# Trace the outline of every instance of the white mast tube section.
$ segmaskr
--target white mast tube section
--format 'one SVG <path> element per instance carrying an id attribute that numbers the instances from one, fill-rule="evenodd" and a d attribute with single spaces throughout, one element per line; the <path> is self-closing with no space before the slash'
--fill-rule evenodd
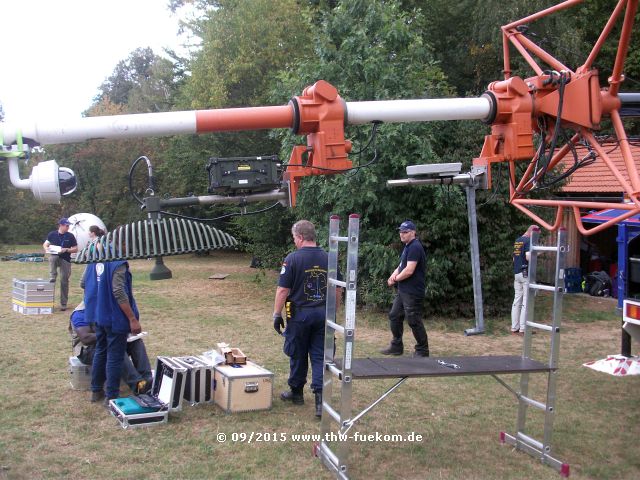
<path id="1" fill-rule="evenodd" d="M 15 139 L 15 131 L 21 131 L 23 137 L 33 139 L 43 145 L 59 144 L 79 142 L 94 139 L 112 139 L 135 138 L 151 136 L 161 136 L 177 134 L 196 134 L 196 116 L 194 111 L 183 111 L 181 112 L 172 112 L 88 117 L 71 120 L 34 122 L 30 124 L 13 126 L 10 122 L 0 124 L 4 136 L 5 144 L 11 144 Z"/>
<path id="2" fill-rule="evenodd" d="M 490 100 L 486 96 L 472 99 L 458 98 L 375 101 L 353 102 L 346 102 L 346 111 L 347 124 L 356 125 L 379 121 L 386 123 L 403 122 L 417 122 L 447 120 L 481 120 L 489 118 L 492 107 Z"/>
<path id="3" fill-rule="evenodd" d="M 0 129 L 5 145 L 11 145 L 16 139 L 16 132 L 20 131 L 23 137 L 32 139 L 43 145 L 71 143 L 95 139 L 120 139 L 222 131 L 288 128 L 292 126 L 292 110 L 290 106 L 272 106 L 226 109 L 119 115 L 81 118 L 69 121 L 57 121 L 35 122 L 25 125 L 14 125 L 10 123 L 0 123 Z M 484 120 L 490 118 L 493 103 L 485 96 L 468 99 L 462 98 L 345 102 L 345 114 L 346 124 L 355 125 L 378 121 L 386 123 L 449 120 Z"/>

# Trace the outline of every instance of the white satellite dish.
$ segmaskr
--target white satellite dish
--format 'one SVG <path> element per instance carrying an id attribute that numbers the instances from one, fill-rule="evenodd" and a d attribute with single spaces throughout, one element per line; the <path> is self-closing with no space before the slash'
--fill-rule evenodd
<path id="1" fill-rule="evenodd" d="M 106 226 L 99 217 L 90 213 L 78 213 L 69 217 L 68 219 L 71 224 L 69 230 L 75 236 L 78 247 L 78 252 L 88 245 L 89 241 L 89 229 L 92 225 L 96 225 L 106 233 Z M 75 258 L 76 254 L 72 254 L 72 257 Z"/>

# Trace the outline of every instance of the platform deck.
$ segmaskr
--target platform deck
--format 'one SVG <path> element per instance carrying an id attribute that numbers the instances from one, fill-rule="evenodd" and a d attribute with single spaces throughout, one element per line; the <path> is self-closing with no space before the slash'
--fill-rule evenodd
<path id="1" fill-rule="evenodd" d="M 358 379 L 452 376 L 518 374 L 525 373 L 548 372 L 553 370 L 546 364 L 520 356 L 456 356 L 452 357 L 442 357 L 414 358 L 410 357 L 374 358 L 358 358 L 352 360 L 352 378 Z M 336 366 L 341 369 L 341 359 L 336 359 Z"/>

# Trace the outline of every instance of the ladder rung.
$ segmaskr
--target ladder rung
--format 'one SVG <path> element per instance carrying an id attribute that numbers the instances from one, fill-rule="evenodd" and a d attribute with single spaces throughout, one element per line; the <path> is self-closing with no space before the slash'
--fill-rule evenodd
<path id="1" fill-rule="evenodd" d="M 347 285 L 346 282 L 335 279 L 330 278 L 329 280 L 329 284 L 341 287 L 346 288 Z"/>
<path id="2" fill-rule="evenodd" d="M 329 371 L 335 375 L 341 380 L 343 375 L 343 374 L 342 370 L 338 369 L 335 365 L 335 364 L 330 363 L 326 366 Z"/>
<path id="3" fill-rule="evenodd" d="M 554 292 L 556 289 L 556 287 L 554 286 L 544 285 L 540 284 L 530 283 L 529 285 L 529 289 L 530 288 L 541 290 L 550 291 Z"/>
<path id="4" fill-rule="evenodd" d="M 333 241 L 344 242 L 348 242 L 349 238 L 348 236 L 330 236 L 330 240 Z"/>
<path id="5" fill-rule="evenodd" d="M 324 410 L 332 417 L 332 419 L 340 425 L 342 424 L 340 416 L 329 404 L 323 401 L 322 405 Z"/>
<path id="6" fill-rule="evenodd" d="M 530 247 L 531 251 L 550 251 L 555 252 L 558 250 L 557 246 L 532 246 Z"/>
<path id="7" fill-rule="evenodd" d="M 548 331 L 552 331 L 552 326 L 544 324 L 528 321 L 527 320 L 526 325 L 529 326 L 534 327 L 543 330 Z"/>
<path id="8" fill-rule="evenodd" d="M 532 399 L 523 395 L 522 394 L 519 398 L 520 400 L 529 405 L 540 409 L 542 410 L 546 410 L 546 406 L 545 404 L 538 401 Z"/>
<path id="9" fill-rule="evenodd" d="M 338 332 L 344 335 L 344 327 L 328 319 L 326 321 L 326 325 Z"/>
<path id="10" fill-rule="evenodd" d="M 541 451 L 543 451 L 543 444 L 540 442 L 525 434 L 521 432 L 517 432 L 516 435 L 517 440 L 523 441 L 523 442 L 540 450 Z"/>
<path id="11" fill-rule="evenodd" d="M 323 455 L 333 464 L 336 469 L 339 467 L 339 462 L 338 458 L 331 450 L 327 444 L 323 441 L 322 441 L 319 446 L 320 453 Z"/>

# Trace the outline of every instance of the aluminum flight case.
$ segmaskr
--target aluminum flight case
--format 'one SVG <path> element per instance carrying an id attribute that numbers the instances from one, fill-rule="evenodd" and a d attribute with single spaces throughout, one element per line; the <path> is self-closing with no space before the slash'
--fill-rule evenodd
<path id="1" fill-rule="evenodd" d="M 160 424 L 168 422 L 168 409 L 165 407 L 159 411 L 143 413 L 125 413 L 125 408 L 130 402 L 131 398 L 117 398 L 109 401 L 109 408 L 110 412 L 119 422 L 123 429 L 133 428 Z"/>
<path id="2" fill-rule="evenodd" d="M 202 403 L 212 403 L 214 399 L 212 386 L 213 374 L 213 366 L 196 356 L 172 357 L 172 359 L 182 365 L 187 369 L 184 394 L 183 397 L 192 406 Z"/>
<path id="3" fill-rule="evenodd" d="M 55 283 L 50 283 L 48 279 L 21 279 L 13 278 L 12 287 L 12 302 L 14 311 L 27 315 L 53 314 Z"/>
<path id="4" fill-rule="evenodd" d="M 270 409 L 272 405 L 273 379 L 274 374 L 262 367 L 248 360 L 245 365 L 218 365 L 214 367 L 214 395 L 215 403 L 223 409 L 226 413 L 230 413 Z"/>
<path id="5" fill-rule="evenodd" d="M 149 394 L 159 400 L 164 405 L 162 410 L 143 413 L 125 413 L 124 408 L 130 405 L 127 398 L 114 399 L 109 401 L 109 409 L 112 415 L 116 417 L 124 429 L 159 424 L 168 422 L 168 412 L 181 411 L 186 378 L 187 369 L 170 357 L 158 356 L 156 363 L 156 372 L 152 388 Z"/>

